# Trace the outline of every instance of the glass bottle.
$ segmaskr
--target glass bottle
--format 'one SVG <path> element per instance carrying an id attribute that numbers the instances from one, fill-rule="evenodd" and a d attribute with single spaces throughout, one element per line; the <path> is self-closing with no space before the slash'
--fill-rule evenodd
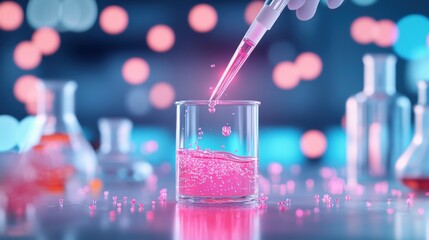
<path id="1" fill-rule="evenodd" d="M 375 177 L 381 178 L 391 176 L 394 168 L 394 164 L 409 142 L 410 132 L 410 102 L 408 98 L 396 92 L 396 83 L 395 74 L 396 57 L 390 54 L 367 54 L 363 57 L 364 67 L 364 90 L 347 99 L 346 108 L 347 155 L 347 166 L 348 184 L 352 186 L 364 181 Z"/>
<path id="2" fill-rule="evenodd" d="M 131 153 L 131 146 L 130 137 L 132 129 L 132 123 L 129 119 L 121 118 L 103 118 L 99 120 L 99 128 L 101 136 L 101 145 L 98 154 L 99 164 L 99 168 L 98 172 L 100 177 L 104 183 L 120 183 L 141 182 L 145 180 L 153 173 L 153 169 L 152 165 L 144 161 L 132 158 Z"/>
<path id="3" fill-rule="evenodd" d="M 429 131 L 429 83 L 425 81 L 420 81 L 417 83 L 418 91 L 418 104 L 414 107 L 415 117 L 415 133 L 411 143 L 398 160 L 396 164 L 396 175 L 399 180 L 408 187 L 415 190 L 422 190 L 429 191 L 429 165 L 426 163 L 429 156 L 429 140 L 427 134 Z"/>
<path id="4" fill-rule="evenodd" d="M 27 155 L 29 163 L 33 166 L 36 172 L 36 183 L 50 191 L 55 192 L 63 192 L 68 184 L 72 184 L 75 187 L 82 187 L 90 182 L 94 178 L 97 164 L 95 151 L 93 149 L 84 137 L 79 123 L 75 115 L 74 104 L 74 95 L 78 85 L 72 81 L 42 81 L 39 87 L 38 94 L 38 99 L 37 118 L 41 119 L 45 122 L 43 127 L 41 140 Z"/>

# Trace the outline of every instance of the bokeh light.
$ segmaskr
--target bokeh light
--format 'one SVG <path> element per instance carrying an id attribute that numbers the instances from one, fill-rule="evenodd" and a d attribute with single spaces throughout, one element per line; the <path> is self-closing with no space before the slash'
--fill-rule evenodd
<path id="1" fill-rule="evenodd" d="M 62 6 L 60 0 L 29 0 L 26 10 L 26 14 L 27 20 L 30 25 L 31 26 L 36 29 L 42 27 L 56 27 L 59 25 L 61 13 Z"/>
<path id="2" fill-rule="evenodd" d="M 305 132 L 302 137 L 300 142 L 300 146 L 303 153 L 306 157 L 311 158 L 318 158 L 322 156 L 325 152 L 327 147 L 327 141 L 325 136 L 321 131 L 315 130 L 310 130 L 306 132 Z"/>
<path id="3" fill-rule="evenodd" d="M 368 44 L 374 41 L 375 37 L 375 34 L 377 30 L 377 23 L 373 18 L 365 16 L 362 16 L 353 21 L 352 25 L 351 26 L 351 35 L 354 40 L 358 43 L 363 44 Z"/>
<path id="4" fill-rule="evenodd" d="M 0 151 L 5 151 L 13 148 L 17 143 L 17 135 L 19 127 L 19 125 L 18 121 L 14 118 L 10 116 L 6 115 L 0 115 L 0 133 L 1 131 L 0 138 Z"/>
<path id="5" fill-rule="evenodd" d="M 399 33 L 397 40 L 394 45 L 394 51 L 400 56 L 404 58 L 409 60 L 414 59 L 420 59 L 429 56 L 429 50 L 426 43 L 429 32 L 429 19 L 422 15 L 413 14 L 406 16 L 398 21 L 397 26 Z"/>
<path id="6" fill-rule="evenodd" d="M 175 93 L 174 89 L 170 84 L 165 82 L 161 82 L 154 85 L 150 91 L 149 97 L 150 101 L 153 106 L 154 107 L 158 109 L 165 109 L 169 107 L 173 104 L 175 97 Z"/>
<path id="7" fill-rule="evenodd" d="M 60 45 L 60 36 L 58 32 L 51 28 L 40 28 L 33 33 L 32 40 L 33 44 L 38 48 L 43 55 L 50 55 L 56 52 L 58 49 Z"/>
<path id="8" fill-rule="evenodd" d="M 125 31 L 126 27 L 127 29 L 129 19 L 128 18 L 128 14 L 125 9 L 119 6 L 113 5 L 114 6 L 109 6 L 102 10 L 102 11 L 99 18 L 99 23 L 102 30 L 108 34 L 115 35 L 119 34 Z"/>
<path id="9" fill-rule="evenodd" d="M 396 25 L 393 21 L 389 20 L 380 20 L 377 24 L 375 40 L 374 38 L 375 45 L 376 44 L 381 47 L 388 47 L 393 45 L 396 41 L 398 37 L 398 31 Z"/>
<path id="10" fill-rule="evenodd" d="M 96 0 L 64 0 L 62 3 L 62 8 L 68 10 L 62 12 L 61 19 L 60 19 L 62 27 L 67 30 L 77 32 L 82 32 L 86 31 L 92 27 L 95 23 L 97 19 L 98 10 Z"/>
<path id="11" fill-rule="evenodd" d="M 351 0 L 353 3 L 359 6 L 369 6 L 377 2 L 377 0 Z"/>
<path id="12" fill-rule="evenodd" d="M 254 0 L 247 5 L 245 11 L 244 18 L 246 22 L 246 23 L 250 25 L 256 17 L 262 7 L 263 7 L 264 3 L 263 1 L 255 0 Z"/>
<path id="13" fill-rule="evenodd" d="M 134 88 L 130 90 L 126 96 L 125 103 L 126 108 L 132 115 L 137 116 L 142 116 L 149 112 L 151 108 L 149 99 L 149 95 L 147 89 L 142 87 L 138 87 L 140 88 Z"/>
<path id="14" fill-rule="evenodd" d="M 23 41 L 17 45 L 14 51 L 13 56 L 15 64 L 22 69 L 26 70 L 30 70 L 33 69 L 39 65 L 42 59 L 42 55 L 40 51 L 36 46 L 36 45 L 29 41 Z"/>
<path id="15" fill-rule="evenodd" d="M 298 70 L 300 74 L 300 77 L 304 80 L 312 80 L 316 78 L 321 74 L 323 66 L 322 62 L 320 58 L 317 54 L 309 52 L 306 52 L 301 54 L 296 58 L 295 65 Z"/>
<path id="16" fill-rule="evenodd" d="M 406 67 L 406 81 L 407 79 L 406 85 L 409 90 L 413 92 L 417 92 L 417 88 L 416 85 L 419 80 L 424 80 L 429 81 L 429 56 L 424 58 L 415 60 L 411 60 L 407 62 Z"/>
<path id="17" fill-rule="evenodd" d="M 37 99 L 37 93 L 38 85 L 40 81 L 38 78 L 32 75 L 25 75 L 20 77 L 16 80 L 16 81 L 14 85 L 14 94 L 18 101 L 25 103 L 30 102 L 35 102 Z"/>
<path id="18" fill-rule="evenodd" d="M 292 61 L 295 59 L 297 52 L 296 48 L 290 43 L 286 41 L 281 41 L 273 43 L 269 48 L 268 51 L 268 56 L 269 60 L 272 64 L 276 64 L 282 61 Z"/>
<path id="19" fill-rule="evenodd" d="M 130 84 L 135 85 L 140 84 L 144 82 L 148 79 L 150 71 L 149 65 L 148 64 L 144 59 L 136 57 L 127 60 L 124 64 L 122 68 L 122 75 L 125 81 Z"/>
<path id="20" fill-rule="evenodd" d="M 194 31 L 199 32 L 207 32 L 211 31 L 215 27 L 217 23 L 218 17 L 217 13 L 214 7 L 208 4 L 198 4 L 191 9 L 188 16 L 188 21 L 190 26 Z"/>
<path id="21" fill-rule="evenodd" d="M 291 89 L 295 87 L 299 84 L 300 80 L 300 73 L 298 69 L 293 62 L 285 61 L 281 62 L 274 67 L 273 74 L 273 80 L 276 86 L 282 89 L 287 89 L 285 90 Z"/>
<path id="22" fill-rule="evenodd" d="M 9 31 L 13 31 L 19 28 L 22 24 L 24 16 L 23 11 L 20 5 L 15 2 L 9 1 L 5 1 L 0 3 L 0 30 Z"/>
<path id="23" fill-rule="evenodd" d="M 151 48 L 153 51 L 158 52 L 165 52 L 169 50 L 173 47 L 175 40 L 175 36 L 174 32 L 169 26 L 165 25 L 155 25 L 148 31 L 147 36 L 147 43 L 150 49 Z"/>

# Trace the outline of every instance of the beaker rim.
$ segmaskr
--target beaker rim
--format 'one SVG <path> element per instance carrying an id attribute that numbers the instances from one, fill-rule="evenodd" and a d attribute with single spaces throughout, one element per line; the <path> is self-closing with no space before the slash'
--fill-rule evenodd
<path id="1" fill-rule="evenodd" d="M 208 105 L 212 102 L 215 102 L 217 107 L 218 106 L 231 105 L 231 106 L 238 105 L 253 105 L 257 106 L 261 104 L 261 102 L 252 100 L 220 100 L 216 101 L 204 100 L 183 100 L 181 101 L 176 101 L 175 104 L 178 105 Z"/>

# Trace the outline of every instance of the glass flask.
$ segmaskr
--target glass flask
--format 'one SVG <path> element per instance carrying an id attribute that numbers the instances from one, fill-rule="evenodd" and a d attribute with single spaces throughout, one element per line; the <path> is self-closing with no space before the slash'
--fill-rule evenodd
<path id="1" fill-rule="evenodd" d="M 38 94 L 38 99 L 37 118 L 41 119 L 45 122 L 43 127 L 42 134 L 39 144 L 34 147 L 26 154 L 29 162 L 34 168 L 36 172 L 36 183 L 39 185 L 52 192 L 63 192 L 66 187 L 84 187 L 82 186 L 88 184 L 94 179 L 97 164 L 95 151 L 93 149 L 84 137 L 80 126 L 74 111 L 74 97 L 77 84 L 72 81 L 42 81 L 39 87 Z"/>
<path id="2" fill-rule="evenodd" d="M 131 158 L 131 146 L 130 137 L 133 125 L 129 119 L 121 118 L 103 118 L 99 120 L 99 128 L 101 136 L 101 145 L 98 153 L 99 165 L 99 174 L 104 183 L 120 183 L 141 182 L 145 180 L 153 173 L 153 169 L 152 165 L 144 161 Z"/>
<path id="3" fill-rule="evenodd" d="M 209 101 L 182 101 L 176 102 L 177 108 L 176 149 L 176 198 L 178 202 L 199 203 L 228 203 L 251 202 L 257 198 L 258 190 L 258 114 L 259 102 L 253 101 L 221 101 L 217 102 L 216 108 L 208 108 Z"/>
<path id="4" fill-rule="evenodd" d="M 415 190 L 422 190 L 429 191 L 429 165 L 427 161 L 429 158 L 429 141 L 427 133 L 429 132 L 429 83 L 425 81 L 419 81 L 417 85 L 418 89 L 418 104 L 414 107 L 415 119 L 415 133 L 411 143 L 398 160 L 396 164 L 396 177 L 406 186 Z"/>
<path id="5" fill-rule="evenodd" d="M 355 185 L 362 181 L 368 180 L 372 178 L 384 178 L 393 175 L 394 164 L 409 142 L 410 138 L 410 102 L 408 98 L 396 92 L 396 83 L 395 74 L 396 57 L 390 54 L 367 54 L 363 57 L 364 67 L 364 90 L 347 99 L 346 108 L 347 155 L 347 166 L 348 184 L 351 186 Z"/>

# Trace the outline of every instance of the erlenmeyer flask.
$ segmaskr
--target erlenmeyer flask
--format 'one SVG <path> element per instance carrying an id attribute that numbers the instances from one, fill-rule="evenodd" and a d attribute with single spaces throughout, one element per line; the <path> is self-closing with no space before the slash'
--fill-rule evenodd
<path id="1" fill-rule="evenodd" d="M 74 96 L 77 85 L 74 81 L 43 81 L 40 85 L 38 93 L 38 102 L 37 117 L 44 120 L 45 122 L 40 143 L 33 148 L 29 153 L 29 162 L 33 165 L 36 170 L 38 184 L 53 192 L 62 192 L 69 182 L 77 183 L 81 185 L 87 184 L 94 178 L 96 169 L 96 156 L 95 152 L 84 137 L 80 126 L 74 112 Z"/>
<path id="2" fill-rule="evenodd" d="M 392 175 L 395 162 L 406 147 L 410 139 L 410 103 L 408 98 L 396 92 L 396 84 L 395 73 L 396 57 L 390 54 L 366 54 L 363 58 L 365 68 L 364 75 L 364 90 L 349 98 L 346 105 L 347 145 L 347 164 L 348 184 L 352 186 L 365 179 L 376 177 L 383 178 Z"/>
<path id="3" fill-rule="evenodd" d="M 418 89 L 418 102 L 414 109 L 415 115 L 415 133 L 411 143 L 399 159 L 396 165 L 396 176 L 403 184 L 412 189 L 417 190 L 429 190 L 429 165 L 427 161 L 429 158 L 429 139 L 427 134 L 429 131 L 429 83 L 425 81 L 419 81 L 417 85 Z"/>
<path id="4" fill-rule="evenodd" d="M 121 118 L 103 118 L 99 120 L 99 128 L 101 136 L 101 145 L 98 153 L 99 165 L 98 174 L 105 184 L 114 183 L 120 183 L 141 182 L 151 175 L 153 171 L 152 165 L 142 160 L 136 159 L 131 156 L 131 149 L 130 136 L 132 128 L 132 123 L 129 119 Z"/>

